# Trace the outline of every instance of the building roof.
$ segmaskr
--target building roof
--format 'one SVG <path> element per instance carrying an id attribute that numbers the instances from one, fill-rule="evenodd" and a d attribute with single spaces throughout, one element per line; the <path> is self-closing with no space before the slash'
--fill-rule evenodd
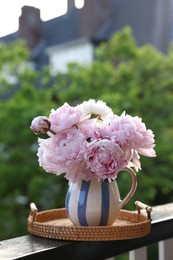
<path id="1" fill-rule="evenodd" d="M 61 44 L 80 39 L 80 38 L 87 37 L 92 41 L 96 43 L 104 40 L 108 40 L 112 35 L 114 33 L 127 25 L 131 26 L 135 38 L 138 44 L 141 45 L 149 42 L 162 51 L 166 51 L 168 44 L 171 39 L 171 29 L 172 15 L 170 11 L 172 6 L 169 0 L 162 1 L 158 0 L 122 0 L 87 0 L 83 9 L 78 9 L 72 6 L 65 15 L 52 19 L 46 22 L 42 22 L 43 28 L 42 34 L 37 43 L 32 49 L 34 58 L 38 60 L 39 55 L 42 55 L 42 60 L 47 61 L 43 57 L 44 49 Z M 20 35 L 20 27 L 19 31 L 1 38 L 3 40 L 8 42 L 17 39 Z M 23 7 L 26 8 L 30 8 L 32 13 L 33 7 Z M 29 31 L 32 33 L 33 29 Z"/>
<path id="2" fill-rule="evenodd" d="M 76 40 L 76 39 L 80 38 L 80 25 L 79 20 L 80 10 L 75 8 L 72 8 L 71 10 L 64 15 L 50 20 L 46 22 L 44 22 L 44 37 L 47 43 L 47 46 L 52 46 L 64 43 L 66 43 L 72 40 Z"/>

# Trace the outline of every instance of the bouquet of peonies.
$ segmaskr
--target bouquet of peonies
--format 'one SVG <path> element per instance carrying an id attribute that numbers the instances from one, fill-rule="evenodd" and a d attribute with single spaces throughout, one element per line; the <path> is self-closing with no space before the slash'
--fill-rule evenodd
<path id="1" fill-rule="evenodd" d="M 113 113 L 111 109 L 102 101 L 96 101 L 91 99 L 73 107 L 66 103 L 56 110 L 52 109 L 49 117 L 41 116 L 34 118 L 31 124 L 32 131 L 36 134 L 47 134 L 48 138 L 44 139 L 38 138 L 39 147 L 37 152 L 39 164 L 47 172 L 56 174 L 60 174 L 64 173 L 66 178 L 71 182 L 75 182 L 79 178 L 86 180 L 90 180 L 91 176 L 95 176 L 98 180 L 115 180 L 118 173 L 126 167 L 134 167 L 137 172 L 141 168 L 140 159 L 140 155 L 151 157 L 156 157 L 154 148 L 155 146 L 154 133 L 149 129 L 147 129 L 141 118 L 128 115 L 124 112 L 119 116 Z"/>

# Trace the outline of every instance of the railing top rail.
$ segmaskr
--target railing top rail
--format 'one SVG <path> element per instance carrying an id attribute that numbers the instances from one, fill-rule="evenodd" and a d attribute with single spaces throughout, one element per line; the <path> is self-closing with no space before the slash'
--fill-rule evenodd
<path id="1" fill-rule="evenodd" d="M 170 203 L 166 204 L 153 207 L 152 218 L 152 224 L 158 223 L 160 222 L 167 221 L 173 219 L 173 203 Z"/>
<path id="2" fill-rule="evenodd" d="M 50 239 L 43 238 L 31 235 L 28 235 L 6 240 L 0 242 L 0 260 L 17 259 L 40 259 L 41 256 L 48 257 L 52 259 L 57 259 L 57 256 L 64 260 L 73 258 L 74 260 L 81 259 L 88 259 L 99 260 L 107 258 L 113 256 L 144 246 L 154 243 L 158 241 L 173 237 L 173 203 L 168 203 L 170 204 L 161 205 L 153 207 L 153 210 L 151 215 L 152 221 L 152 225 L 150 234 L 144 237 L 135 239 L 114 241 L 87 242 L 82 242 L 62 241 Z"/>

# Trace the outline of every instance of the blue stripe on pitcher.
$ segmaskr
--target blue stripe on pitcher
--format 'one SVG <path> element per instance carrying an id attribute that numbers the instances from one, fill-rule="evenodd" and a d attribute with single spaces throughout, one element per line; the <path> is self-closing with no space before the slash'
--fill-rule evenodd
<path id="1" fill-rule="evenodd" d="M 71 197 L 71 190 L 68 191 L 66 198 L 66 203 L 65 201 L 67 213 L 70 219 L 71 212 L 72 212 L 76 211 L 78 219 L 79 224 L 82 226 L 88 226 L 87 217 L 87 202 L 88 200 L 92 200 L 92 197 L 88 195 L 90 190 L 91 184 L 91 183 L 92 182 L 83 180 L 81 184 L 81 186 L 78 192 L 78 201 L 77 205 L 72 204 L 70 203 Z M 109 182 L 105 181 L 101 183 L 100 210 L 100 216 L 98 220 L 98 225 L 102 226 L 107 225 L 109 218 L 110 197 L 109 194 Z"/>
<path id="2" fill-rule="evenodd" d="M 107 181 L 104 182 L 103 181 L 101 186 L 102 192 L 102 198 L 101 213 L 101 217 L 99 225 L 102 226 L 107 224 L 108 222 L 109 215 L 110 199 L 109 186 L 109 182 Z M 103 195 L 106 194 L 106 196 Z"/>
<path id="3" fill-rule="evenodd" d="M 81 226 L 86 226 L 88 225 L 86 215 L 87 204 L 89 188 L 90 188 L 90 181 L 86 182 L 88 181 L 82 181 L 82 183 L 79 196 L 78 205 L 78 216 L 79 222 Z"/>
<path id="4" fill-rule="evenodd" d="M 81 188 L 79 196 L 78 211 L 78 217 L 80 225 L 84 226 L 88 226 L 87 217 L 86 215 L 87 207 L 88 196 L 90 187 L 90 181 L 83 181 L 81 187 Z M 109 183 L 106 181 L 101 183 L 101 199 L 100 197 L 101 203 L 101 207 L 100 212 L 101 216 L 100 217 L 100 222 L 97 224 L 101 226 L 107 224 L 109 216 L 110 198 L 109 196 L 105 195 L 106 194 L 110 195 L 109 194 Z"/>
<path id="5" fill-rule="evenodd" d="M 70 195 L 71 195 L 70 191 L 68 191 L 66 196 L 65 203 L 67 214 L 69 217 L 69 207 Z"/>

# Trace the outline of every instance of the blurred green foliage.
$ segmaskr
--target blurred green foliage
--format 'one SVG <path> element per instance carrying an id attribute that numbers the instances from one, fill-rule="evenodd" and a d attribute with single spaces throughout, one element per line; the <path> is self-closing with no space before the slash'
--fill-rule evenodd
<path id="1" fill-rule="evenodd" d="M 34 200 L 39 210 L 60 207 L 64 207 L 65 196 L 68 184 L 64 177 L 46 173 L 38 164 L 37 157 L 37 137 L 30 131 L 30 124 L 33 118 L 39 115 L 48 116 L 52 108 L 57 108 L 65 102 L 74 105 L 91 98 L 104 100 L 118 116 L 124 111 L 133 116 L 138 116 L 142 118 L 148 128 L 152 129 L 155 135 L 157 158 L 141 157 L 142 170 L 137 173 L 138 181 L 138 186 L 135 194 L 131 200 L 125 207 L 134 211 L 134 200 L 140 200 L 145 203 L 151 205 L 166 203 L 173 201 L 172 169 L 173 165 L 173 151 L 172 146 L 173 132 L 173 52 L 170 47 L 168 54 L 161 53 L 150 45 L 137 46 L 129 26 L 124 29 L 118 32 L 107 42 L 101 44 L 96 50 L 96 57 L 93 63 L 88 67 L 74 63 L 69 65 L 67 73 L 58 72 L 52 77 L 50 68 L 45 67 L 41 72 L 37 72 L 28 65 L 29 52 L 23 42 L 15 42 L 13 48 L 8 44 L 0 44 L 0 69 L 3 71 L 3 66 L 16 69 L 13 73 L 16 77 L 18 88 L 9 98 L 2 99 L 0 103 L 0 210 L 0 239 L 4 239 L 19 236 L 27 233 L 27 219 L 29 212 L 29 203 Z M 119 175 L 117 180 L 122 198 L 127 194 L 131 184 L 130 177 L 125 173 Z M 10 90 L 14 88 L 14 83 L 8 82 L 8 77 L 3 80 L 3 72 L 0 80 L 0 94 Z"/>

